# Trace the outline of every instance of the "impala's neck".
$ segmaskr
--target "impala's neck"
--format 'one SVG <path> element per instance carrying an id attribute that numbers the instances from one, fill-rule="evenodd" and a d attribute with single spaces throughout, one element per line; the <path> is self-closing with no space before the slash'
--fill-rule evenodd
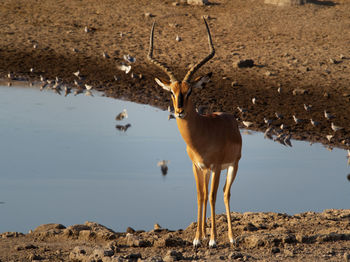
<path id="1" fill-rule="evenodd" d="M 200 124 L 202 116 L 197 113 L 192 103 L 191 99 L 188 99 L 187 103 L 186 112 L 186 116 L 183 118 L 176 118 L 177 123 L 179 131 L 187 145 L 193 148 L 195 148 L 197 143 L 196 142 L 200 135 L 201 124 Z"/>

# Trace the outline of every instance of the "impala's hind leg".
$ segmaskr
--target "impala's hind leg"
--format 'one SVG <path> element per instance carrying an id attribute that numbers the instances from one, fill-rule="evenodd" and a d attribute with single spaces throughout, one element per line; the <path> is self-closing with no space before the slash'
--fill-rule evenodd
<path id="1" fill-rule="evenodd" d="M 219 183 L 220 174 L 221 170 L 221 166 L 219 166 L 212 170 L 212 174 L 211 187 L 209 199 L 211 210 L 211 234 L 210 236 L 209 247 L 216 247 L 216 239 L 217 235 L 216 230 L 215 208 L 217 191 Z"/>
<path id="2" fill-rule="evenodd" d="M 226 182 L 224 188 L 224 201 L 226 209 L 227 216 L 228 230 L 228 237 L 230 242 L 233 243 L 233 238 L 232 227 L 230 209 L 230 190 L 233 182 L 236 176 L 238 168 L 238 159 L 237 161 L 233 163 L 233 165 L 228 167 Z"/>

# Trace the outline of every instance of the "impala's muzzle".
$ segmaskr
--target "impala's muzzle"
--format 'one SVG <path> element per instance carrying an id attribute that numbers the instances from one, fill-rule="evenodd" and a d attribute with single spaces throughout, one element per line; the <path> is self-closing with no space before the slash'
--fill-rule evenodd
<path id="1" fill-rule="evenodd" d="M 185 111 L 183 110 L 185 109 L 180 108 L 182 109 L 175 110 L 175 116 L 176 118 L 180 118 L 183 119 L 186 115 Z"/>

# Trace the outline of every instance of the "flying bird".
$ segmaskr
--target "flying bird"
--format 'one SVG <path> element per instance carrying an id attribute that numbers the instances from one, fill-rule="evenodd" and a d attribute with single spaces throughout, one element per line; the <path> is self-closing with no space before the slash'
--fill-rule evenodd
<path id="1" fill-rule="evenodd" d="M 80 75 L 80 71 L 78 70 L 77 72 L 73 72 L 73 74 L 77 77 L 81 76 Z"/>
<path id="2" fill-rule="evenodd" d="M 123 71 L 127 74 L 130 72 L 131 68 L 130 64 L 129 66 L 128 66 L 124 64 L 122 64 L 119 66 L 117 67 L 122 71 Z"/>
<path id="3" fill-rule="evenodd" d="M 129 124 L 123 125 L 116 125 L 116 129 L 117 129 L 122 132 L 126 132 L 129 127 L 130 129 L 131 125 L 132 124 L 127 123 Z"/>
<path id="4" fill-rule="evenodd" d="M 327 135 L 326 137 L 329 142 L 331 142 L 331 138 L 332 139 L 334 135 Z"/>
<path id="5" fill-rule="evenodd" d="M 92 90 L 93 88 L 93 86 L 91 85 L 85 84 L 86 91 L 87 90 Z"/>
<path id="6" fill-rule="evenodd" d="M 136 58 L 131 56 L 128 54 L 123 56 L 124 60 L 130 63 L 135 63 L 136 62 Z"/>
<path id="7" fill-rule="evenodd" d="M 242 121 L 242 122 L 244 125 L 245 126 L 248 128 L 253 125 L 253 122 L 247 121 Z"/>

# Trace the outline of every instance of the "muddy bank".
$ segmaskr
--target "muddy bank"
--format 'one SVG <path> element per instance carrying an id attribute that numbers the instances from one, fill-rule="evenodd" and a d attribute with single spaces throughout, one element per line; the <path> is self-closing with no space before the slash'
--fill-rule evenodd
<path id="1" fill-rule="evenodd" d="M 197 106 L 203 106 L 209 111 L 222 111 L 234 113 L 240 120 L 253 121 L 252 129 L 265 131 L 264 117 L 273 120 L 273 126 L 277 131 L 284 123 L 284 132 L 292 134 L 294 138 L 321 142 L 347 148 L 349 143 L 350 95 L 349 83 L 350 77 L 350 55 L 349 50 L 350 36 L 344 33 L 350 26 L 350 4 L 345 2 L 326 5 L 319 1 L 300 6 L 281 8 L 258 1 L 214 1 L 214 5 L 195 7 L 183 4 L 176 5 L 171 2 L 155 1 L 146 4 L 135 0 L 115 3 L 107 0 L 99 2 L 62 1 L 58 2 L 49 0 L 38 3 L 31 1 L 5 0 L 0 5 L 1 18 L 0 43 L 0 77 L 6 77 L 9 71 L 15 77 L 24 77 L 30 80 L 39 80 L 41 75 L 48 79 L 60 78 L 67 84 L 73 85 L 75 77 L 72 73 L 80 70 L 85 82 L 109 96 L 153 105 L 165 109 L 170 103 L 169 95 L 154 83 L 154 76 L 165 76 L 146 60 L 149 32 L 153 20 L 157 21 L 155 41 L 155 56 L 169 65 L 179 78 L 185 74 L 187 66 L 196 62 L 208 53 L 204 26 L 200 18 L 204 14 L 208 15 L 216 52 L 215 58 L 202 68 L 198 74 L 214 71 L 212 82 L 203 90 L 194 94 Z M 128 63 L 122 58 L 127 53 L 137 58 L 129 75 L 117 68 L 123 63 Z M 255 66 L 248 68 L 237 67 L 237 60 L 252 59 Z M 344 128 L 336 132 L 331 129 L 331 122 Z M 335 117 L 328 121 L 324 116 L 324 109 Z M 242 115 L 236 106 L 244 107 L 248 111 Z M 284 115 L 283 119 L 276 119 L 275 112 Z M 304 109 L 304 104 L 313 106 L 309 112 Z M 293 118 L 293 114 L 302 121 L 296 124 Z M 320 123 L 316 127 L 311 124 L 310 119 Z M 181 42 L 176 41 L 177 34 L 181 37 Z M 329 142 L 326 135 L 333 135 Z M 252 98 L 256 98 L 256 104 L 252 104 Z"/>

